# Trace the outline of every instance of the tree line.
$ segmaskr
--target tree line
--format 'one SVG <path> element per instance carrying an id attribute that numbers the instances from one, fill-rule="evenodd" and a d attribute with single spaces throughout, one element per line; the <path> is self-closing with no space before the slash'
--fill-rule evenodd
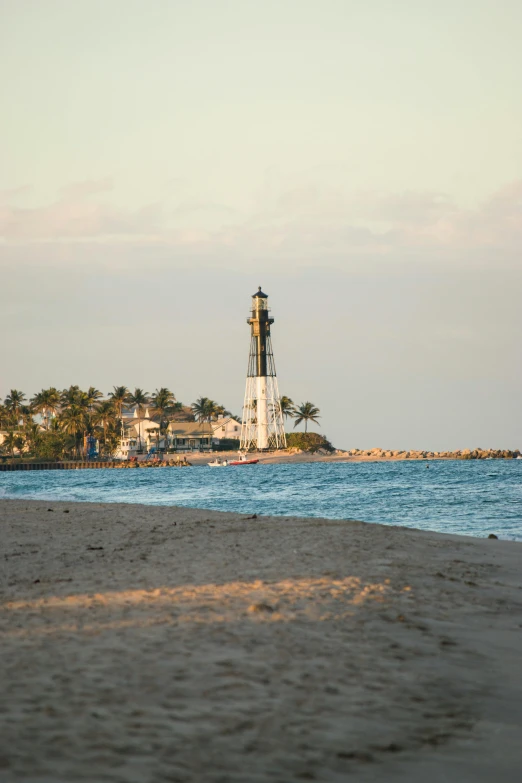
<path id="1" fill-rule="evenodd" d="M 159 434 L 164 436 L 172 420 L 185 421 L 213 422 L 223 415 L 241 421 L 223 406 L 208 397 L 201 397 L 189 406 L 184 406 L 167 387 L 162 387 L 150 395 L 140 387 L 131 391 L 125 386 L 115 386 L 106 397 L 92 385 L 86 392 L 76 385 L 60 391 L 53 387 L 42 390 L 29 399 L 21 390 L 12 389 L 0 406 L 0 427 L 5 433 L 0 450 L 13 457 L 16 452 L 43 459 L 54 459 L 66 457 L 79 457 L 85 449 L 86 440 L 90 437 L 98 441 L 101 454 L 111 456 L 118 450 L 122 434 L 124 413 L 129 408 L 137 410 L 138 417 L 143 418 L 146 407 L 150 409 L 151 416 L 159 422 Z M 310 402 L 296 406 L 289 397 L 281 397 L 281 407 L 284 417 L 295 419 L 294 427 L 304 421 L 306 433 L 309 420 L 317 422 L 320 410 Z M 35 416 L 40 416 L 41 423 L 35 421 Z"/>
<path id="2" fill-rule="evenodd" d="M 144 415 L 146 408 L 150 408 L 150 415 L 160 424 L 160 433 L 164 435 L 172 419 L 188 421 L 217 419 L 219 415 L 229 415 L 228 411 L 222 406 L 208 398 L 201 398 L 190 406 L 184 406 L 167 387 L 163 387 L 150 394 L 140 387 L 131 391 L 125 386 L 115 386 L 106 398 L 101 391 L 91 386 L 86 392 L 75 385 L 61 391 L 53 387 L 42 390 L 29 399 L 21 390 L 12 389 L 0 407 L 0 430 L 6 432 L 0 450 L 13 456 L 15 451 L 43 459 L 53 459 L 65 457 L 79 457 L 84 449 L 87 437 L 93 437 L 99 442 L 100 454 L 113 455 L 119 447 L 122 434 L 124 411 L 134 408 L 141 419 Z M 40 416 L 41 423 L 35 422 L 35 416 Z"/>

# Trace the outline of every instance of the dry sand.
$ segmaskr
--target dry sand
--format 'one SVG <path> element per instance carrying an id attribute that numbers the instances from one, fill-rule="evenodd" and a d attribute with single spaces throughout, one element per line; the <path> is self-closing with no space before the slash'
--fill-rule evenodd
<path id="1" fill-rule="evenodd" d="M 421 781 L 425 783 L 519 782 L 522 776 L 522 544 L 445 535 L 353 522 L 284 518 L 247 519 L 239 515 L 179 508 L 21 501 L 0 502 L 1 560 L 0 591 L 0 780 L 37 783 L 202 781 L 254 783 L 264 781 Z"/>

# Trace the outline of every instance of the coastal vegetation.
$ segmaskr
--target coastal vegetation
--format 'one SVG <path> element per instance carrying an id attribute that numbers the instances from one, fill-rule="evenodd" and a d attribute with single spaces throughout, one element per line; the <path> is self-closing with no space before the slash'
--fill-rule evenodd
<path id="1" fill-rule="evenodd" d="M 208 397 L 200 397 L 190 405 L 183 405 L 169 388 L 161 387 L 150 394 L 142 388 L 129 389 L 125 386 L 115 386 L 106 396 L 98 389 L 91 386 L 85 391 L 76 384 L 60 391 L 54 387 L 42 390 L 29 399 L 23 391 L 13 388 L 0 406 L 0 453 L 9 457 L 22 456 L 46 461 L 68 458 L 80 458 L 86 455 L 88 441 L 97 441 L 100 456 L 110 457 L 119 449 L 124 419 L 135 413 L 142 418 L 147 411 L 152 419 L 158 422 L 157 439 L 164 435 L 171 421 L 194 421 L 211 423 L 221 417 L 229 417 L 241 422 L 240 417 L 234 415 L 222 405 Z M 285 419 L 294 419 L 294 427 L 304 422 L 306 432 L 289 434 L 289 447 L 311 450 L 328 447 L 317 445 L 322 437 L 307 432 L 308 422 L 317 422 L 321 411 L 309 401 L 296 406 L 289 397 L 283 396 L 280 402 Z M 238 447 L 238 441 L 231 441 L 220 446 Z M 300 435 L 310 436 L 303 440 Z"/>
<path id="2" fill-rule="evenodd" d="M 150 394 L 140 387 L 131 391 L 125 386 L 114 386 L 112 391 L 105 397 L 100 390 L 92 387 L 85 391 L 75 384 L 61 391 L 53 387 L 40 391 L 29 400 L 21 390 L 12 389 L 0 406 L 0 430 L 2 434 L 0 452 L 12 458 L 16 455 L 44 460 L 75 458 L 85 455 L 87 439 L 92 438 L 98 441 L 100 455 L 111 457 L 117 450 L 120 443 L 124 417 L 136 411 L 138 416 L 143 417 L 148 409 L 150 417 L 159 422 L 158 437 L 164 433 L 171 421 L 194 421 L 195 417 L 191 406 L 186 406 L 179 402 L 172 391 L 163 387 Z M 202 398 L 206 400 L 205 419 L 210 421 L 228 413 L 224 407 L 208 398 Z"/>
<path id="3" fill-rule="evenodd" d="M 286 439 L 288 449 L 296 449 L 313 453 L 322 450 L 330 453 L 336 450 L 324 435 L 312 432 L 293 432 L 287 434 Z"/>
<path id="4" fill-rule="evenodd" d="M 217 419 L 219 416 L 230 417 L 238 421 L 241 421 L 239 417 L 235 416 L 223 406 L 218 404 L 214 401 L 206 397 L 201 397 L 196 402 L 191 405 L 191 407 L 195 420 L 199 422 L 210 422 Z"/>

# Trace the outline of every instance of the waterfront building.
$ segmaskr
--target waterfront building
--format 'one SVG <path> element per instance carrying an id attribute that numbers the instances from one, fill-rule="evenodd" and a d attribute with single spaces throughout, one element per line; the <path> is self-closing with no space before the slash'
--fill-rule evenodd
<path id="1" fill-rule="evenodd" d="M 241 424 L 236 420 L 230 417 L 219 416 L 217 420 L 211 422 L 212 430 L 213 432 L 212 437 L 213 443 L 219 445 L 220 441 L 225 440 L 240 440 Z"/>
<path id="2" fill-rule="evenodd" d="M 123 416 L 123 420 L 122 435 L 119 448 L 115 456 L 119 459 L 128 459 L 142 453 L 146 453 L 152 450 L 160 450 L 165 449 L 165 438 L 159 434 L 160 424 L 150 416 L 149 409 L 147 408 L 141 417 L 136 408 L 132 415 Z"/>
<path id="3" fill-rule="evenodd" d="M 176 451 L 210 451 L 212 448 L 212 440 L 213 432 L 211 424 L 207 422 L 170 422 L 168 428 L 169 450 Z"/>

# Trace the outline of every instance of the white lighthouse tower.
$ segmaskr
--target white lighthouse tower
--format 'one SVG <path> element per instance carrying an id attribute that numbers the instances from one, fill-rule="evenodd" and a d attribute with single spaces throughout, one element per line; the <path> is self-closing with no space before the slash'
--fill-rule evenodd
<path id="1" fill-rule="evenodd" d="M 246 320 L 251 328 L 251 340 L 242 423 L 240 447 L 243 451 L 286 448 L 286 440 L 270 334 L 271 326 L 274 322 L 269 313 L 268 298 L 259 287 L 258 292 L 253 295 L 251 316 Z"/>

